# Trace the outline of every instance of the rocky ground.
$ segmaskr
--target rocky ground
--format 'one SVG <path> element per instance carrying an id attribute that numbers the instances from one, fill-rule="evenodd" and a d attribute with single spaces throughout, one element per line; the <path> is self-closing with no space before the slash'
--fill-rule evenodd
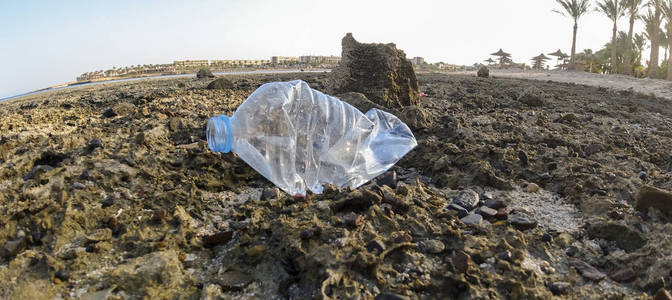
<path id="1" fill-rule="evenodd" d="M 207 88 L 212 79 L 183 78 L 120 83 L 74 88 L 0 102 L 0 297 L 11 299 L 287 299 L 553 299 L 644 299 L 670 288 L 672 263 L 672 216 L 672 196 L 651 186 L 672 190 L 672 106 L 669 101 L 626 91 L 618 92 L 573 84 L 429 74 L 419 75 L 423 109 L 403 117 L 413 128 L 419 145 L 389 172 L 356 190 L 327 187 L 324 193 L 299 200 L 282 193 L 233 154 L 210 153 L 204 142 L 205 121 L 211 116 L 231 113 L 254 89 L 265 82 L 303 78 L 315 89 L 325 89 L 327 74 L 298 74 L 236 76 Z"/>

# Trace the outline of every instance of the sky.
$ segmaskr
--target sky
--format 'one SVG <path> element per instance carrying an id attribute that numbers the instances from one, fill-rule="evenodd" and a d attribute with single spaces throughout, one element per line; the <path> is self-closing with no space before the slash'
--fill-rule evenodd
<path id="1" fill-rule="evenodd" d="M 559 49 L 568 54 L 571 48 L 572 20 L 551 11 L 558 5 L 552 0 L 390 1 L 340 0 L 336 1 L 300 0 L 266 1 L 259 0 L 231 1 L 48 1 L 0 0 L 0 98 L 72 81 L 83 72 L 142 64 L 158 64 L 187 59 L 268 59 L 272 56 L 327 55 L 340 55 L 340 40 L 349 31 L 360 42 L 393 42 L 410 57 L 421 56 L 428 62 L 443 62 L 461 65 L 470 65 L 484 60 L 500 48 L 512 54 L 515 62 L 528 62 L 531 57 Z M 579 20 L 577 52 L 587 48 L 598 50 L 611 39 L 611 21 L 596 11 Z M 627 20 L 623 17 L 619 23 L 619 30 L 627 30 Z M 635 31 L 640 33 L 644 26 L 638 22 Z"/>

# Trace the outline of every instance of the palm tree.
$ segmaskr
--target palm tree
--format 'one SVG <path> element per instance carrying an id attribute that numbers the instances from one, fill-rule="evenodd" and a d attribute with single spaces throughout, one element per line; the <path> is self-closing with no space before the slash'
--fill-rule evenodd
<path id="1" fill-rule="evenodd" d="M 627 43 L 626 51 L 625 56 L 625 75 L 632 75 L 632 50 L 633 44 L 632 46 L 634 23 L 637 18 L 639 14 L 639 10 L 644 0 L 622 0 L 621 6 L 626 10 L 629 17 L 629 27 Z"/>
<path id="2" fill-rule="evenodd" d="M 576 51 L 576 40 L 578 25 L 578 20 L 580 17 L 588 12 L 590 8 L 590 4 L 589 0 L 555 0 L 562 8 L 562 10 L 553 9 L 553 11 L 559 14 L 564 16 L 568 16 L 572 18 L 574 22 L 573 31 L 573 35 L 571 51 L 570 58 L 570 69 L 574 69 L 574 62 Z"/>
<path id="3" fill-rule="evenodd" d="M 652 11 L 650 5 L 646 13 L 640 16 L 645 24 L 645 30 L 644 35 L 650 42 L 650 58 L 648 64 L 648 72 L 647 77 L 652 78 L 658 78 L 658 67 L 659 49 L 660 33 L 661 31 L 660 26 L 662 22 L 662 17 L 660 13 Z"/>
<path id="4" fill-rule="evenodd" d="M 623 7 L 618 0 L 605 0 L 597 3 L 596 11 L 601 12 L 610 19 L 613 23 L 611 45 L 612 43 L 610 60 L 611 68 L 611 73 L 617 73 L 616 52 L 616 38 L 618 30 L 617 29 L 617 22 L 620 17 L 624 15 L 624 11 Z"/>
<path id="5" fill-rule="evenodd" d="M 651 19 L 652 23 L 652 30 L 649 35 L 649 38 L 651 42 L 651 47 L 649 64 L 648 77 L 651 78 L 657 78 L 659 74 L 658 59 L 659 61 L 660 35 L 661 31 L 660 26 L 662 22 L 662 9 L 663 0 L 650 0 L 648 4 L 650 8 L 649 9 L 653 8 L 654 12 Z M 650 16 L 651 14 L 650 10 L 649 12 Z"/>
<path id="6" fill-rule="evenodd" d="M 665 56 L 667 57 L 667 73 L 666 80 L 672 80 L 672 65 L 670 62 L 672 59 L 672 1 L 665 1 L 661 4 L 661 8 L 663 12 L 667 22 L 666 27 L 667 34 L 666 35 L 666 39 L 667 43 L 666 52 Z M 667 55 L 667 51 L 671 51 L 669 55 Z"/>

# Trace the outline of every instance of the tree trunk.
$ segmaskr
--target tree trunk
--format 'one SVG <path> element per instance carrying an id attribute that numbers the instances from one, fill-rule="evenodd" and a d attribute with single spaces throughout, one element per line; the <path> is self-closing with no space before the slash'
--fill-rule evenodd
<path id="1" fill-rule="evenodd" d="M 631 14 L 630 19 L 629 27 L 627 44 L 626 48 L 625 59 L 624 64 L 625 62 L 625 67 L 624 74 L 629 75 L 631 75 L 633 66 L 631 61 L 632 59 L 632 45 L 633 33 L 635 18 L 635 14 Z"/>
<path id="2" fill-rule="evenodd" d="M 660 39 L 660 26 L 658 25 L 654 30 L 653 35 L 651 38 L 651 47 L 649 64 L 648 77 L 653 79 L 658 78 L 659 69 L 658 66 L 659 55 Z M 655 18 L 659 20 L 661 13 L 659 8 L 656 8 Z"/>
<path id="3" fill-rule="evenodd" d="M 576 18 L 575 20 L 573 30 L 573 37 L 571 50 L 570 61 L 569 69 L 571 70 L 575 70 L 575 60 L 576 44 L 577 32 L 578 26 Z"/>
<path id="4" fill-rule="evenodd" d="M 611 72 L 612 74 L 616 74 L 618 73 L 617 69 L 616 54 L 616 43 L 617 27 L 617 23 L 615 22 L 614 21 L 612 33 L 611 52 Z"/>
<path id="5" fill-rule="evenodd" d="M 671 65 L 672 57 L 672 39 L 670 39 L 668 44 L 669 44 L 668 48 L 669 56 L 668 54 L 667 69 L 667 78 L 665 78 L 669 81 L 672 81 L 672 63 Z"/>

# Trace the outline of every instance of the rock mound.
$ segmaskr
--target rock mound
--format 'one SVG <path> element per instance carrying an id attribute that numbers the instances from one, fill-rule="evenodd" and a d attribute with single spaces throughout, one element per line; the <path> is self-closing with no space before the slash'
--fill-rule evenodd
<path id="1" fill-rule="evenodd" d="M 225 78 L 218 78 L 210 83 L 207 87 L 207 89 L 216 90 L 221 90 L 230 89 L 234 88 L 234 87 L 233 83 L 229 80 Z"/>
<path id="2" fill-rule="evenodd" d="M 484 66 L 481 66 L 477 72 L 477 76 L 483 78 L 488 78 L 489 76 L 489 71 L 488 67 Z"/>
<path id="3" fill-rule="evenodd" d="M 197 73 L 196 76 L 198 79 L 207 78 L 213 78 L 215 77 L 213 73 L 208 69 L 206 68 L 202 68 L 204 69 L 200 69 Z"/>
<path id="4" fill-rule="evenodd" d="M 339 94 L 349 92 L 358 92 L 363 94 L 372 101 L 386 108 L 398 108 L 420 104 L 420 96 L 417 78 L 410 61 L 406 59 L 406 55 L 403 51 L 396 48 L 395 44 L 367 44 L 357 42 L 349 32 L 342 40 L 342 57 L 340 65 L 332 70 L 328 84 L 331 94 Z"/>

